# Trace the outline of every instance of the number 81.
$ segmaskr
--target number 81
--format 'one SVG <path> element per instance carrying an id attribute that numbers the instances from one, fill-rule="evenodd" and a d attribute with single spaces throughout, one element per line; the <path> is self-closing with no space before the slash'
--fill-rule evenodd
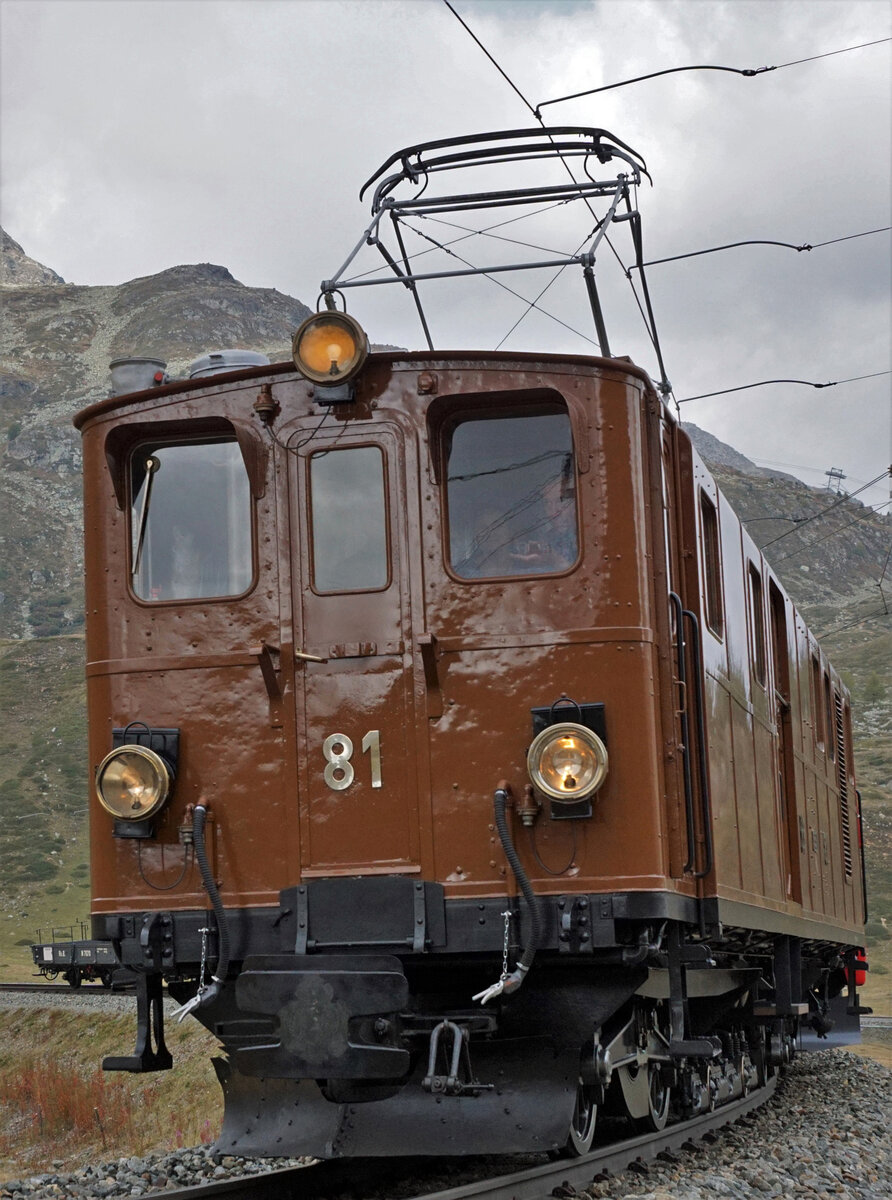
<path id="1" fill-rule="evenodd" d="M 328 787 L 336 791 L 345 790 L 354 782 L 355 772 L 351 760 L 354 749 L 353 742 L 346 734 L 334 733 L 325 738 L 321 749 L 326 760 L 323 777 Z M 382 788 L 380 730 L 369 730 L 364 736 L 361 744 L 363 753 L 370 753 L 371 783 L 372 788 Z"/>

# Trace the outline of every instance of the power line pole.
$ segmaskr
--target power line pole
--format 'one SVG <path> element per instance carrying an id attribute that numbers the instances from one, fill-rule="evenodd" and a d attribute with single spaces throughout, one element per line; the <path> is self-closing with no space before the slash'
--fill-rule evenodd
<path id="1" fill-rule="evenodd" d="M 834 467 L 824 473 L 828 478 L 827 490 L 834 490 L 838 495 L 841 491 L 841 483 L 847 476 L 843 473 L 842 469 Z M 835 490 L 832 485 L 835 482 L 836 484 Z"/>

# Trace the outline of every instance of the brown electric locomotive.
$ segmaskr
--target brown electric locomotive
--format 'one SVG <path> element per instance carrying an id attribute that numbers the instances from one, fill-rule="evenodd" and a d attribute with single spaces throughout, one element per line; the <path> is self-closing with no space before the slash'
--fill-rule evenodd
<path id="1" fill-rule="evenodd" d="M 644 164 L 606 131 L 559 128 L 494 135 L 403 150 L 376 175 L 372 223 L 362 240 L 383 248 L 382 216 L 398 231 L 410 217 L 567 197 L 611 204 L 591 248 L 567 260 L 581 266 L 602 352 L 600 356 L 438 351 L 369 353 L 364 330 L 333 301 L 351 283 L 340 275 L 322 286 L 327 304 L 294 334 L 294 362 L 236 368 L 114 396 L 78 414 L 84 453 L 94 939 L 107 940 L 138 981 L 138 1034 L 134 1054 L 105 1061 L 106 1069 L 141 1071 L 171 1067 L 163 1036 L 162 985 L 223 1043 L 217 1066 L 227 1104 L 219 1149 L 259 1155 L 453 1154 L 590 1148 L 599 1109 L 658 1130 L 672 1115 L 695 1114 L 762 1084 L 789 1058 L 800 1023 L 826 1032 L 829 1000 L 844 990 L 854 1011 L 865 907 L 847 691 L 644 370 L 610 353 L 592 266 L 601 232 L 622 218 L 641 242 L 630 188 Z M 438 170 L 535 162 L 550 154 L 624 168 L 612 178 L 433 196 Z M 387 269 L 417 299 L 420 280 L 401 238 Z"/>

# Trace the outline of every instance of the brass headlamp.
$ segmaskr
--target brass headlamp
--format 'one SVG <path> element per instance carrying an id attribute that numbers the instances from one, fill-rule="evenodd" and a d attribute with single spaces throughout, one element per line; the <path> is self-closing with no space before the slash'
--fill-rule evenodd
<path id="1" fill-rule="evenodd" d="M 608 756 L 606 746 L 599 736 L 583 725 L 571 722 L 562 722 L 546 727 L 536 737 L 528 750 L 527 763 L 530 778 L 537 789 L 556 802 L 575 803 L 586 799 L 593 795 L 603 783 L 608 769 Z"/>
<path id="2" fill-rule="evenodd" d="M 172 784 L 172 771 L 166 761 L 151 748 L 128 743 L 113 750 L 102 760 L 97 770 L 95 784 L 97 797 L 102 805 L 112 816 L 123 821 L 145 821 L 158 812 L 167 800 Z"/>

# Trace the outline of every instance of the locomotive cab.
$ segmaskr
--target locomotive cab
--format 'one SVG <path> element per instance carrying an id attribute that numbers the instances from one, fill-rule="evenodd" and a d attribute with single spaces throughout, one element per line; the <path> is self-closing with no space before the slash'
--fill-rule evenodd
<path id="1" fill-rule="evenodd" d="M 712 541 L 708 504 L 721 508 L 713 486 L 646 372 L 619 357 L 583 356 L 482 352 L 370 352 L 363 328 L 348 314 L 327 308 L 296 330 L 292 362 L 249 367 L 110 398 L 77 416 L 84 438 L 90 758 L 96 769 L 92 815 L 93 930 L 139 978 L 137 1050 L 105 1067 L 147 1071 L 172 1065 L 163 1039 L 162 986 L 220 1039 L 226 1111 L 219 1147 L 241 1153 L 338 1155 L 589 1149 L 599 1107 L 659 1129 L 673 1112 L 693 1114 L 766 1081 L 790 1054 L 794 1029 L 844 983 L 843 958 L 864 942 L 860 865 L 838 814 L 854 804 L 844 692 L 827 667 L 828 689 L 843 722 L 832 769 L 823 765 L 821 812 L 809 813 L 800 775 L 779 794 L 777 760 L 819 764 L 796 740 L 803 716 L 799 661 L 815 647 L 773 578 L 765 573 L 762 672 L 787 705 L 786 741 L 757 708 L 749 660 L 735 649 L 755 628 L 736 598 L 746 578 L 739 523 L 723 510 Z M 836 892 L 799 851 L 799 819 L 827 835 L 827 879 L 841 862 L 845 884 Z M 584 153 L 637 161 L 603 131 L 585 131 Z M 402 172 L 378 183 L 374 200 L 382 214 Z M 601 193 L 629 200 L 624 174 Z M 753 842 L 745 834 L 753 802 L 759 815 Z"/>

